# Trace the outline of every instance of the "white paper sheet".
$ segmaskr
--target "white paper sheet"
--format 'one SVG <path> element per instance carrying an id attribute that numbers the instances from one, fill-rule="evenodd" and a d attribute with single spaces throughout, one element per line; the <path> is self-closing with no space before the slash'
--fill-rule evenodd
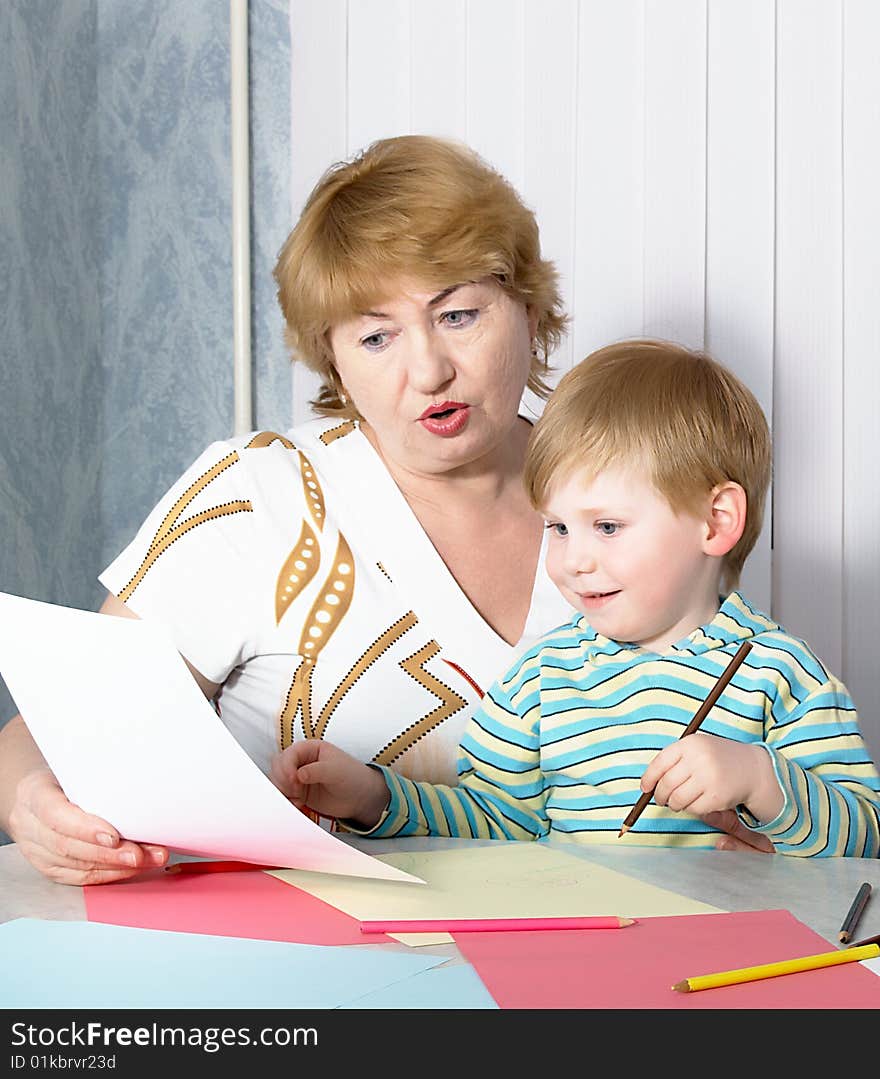
<path id="1" fill-rule="evenodd" d="M 423 882 L 352 847 L 315 824 L 289 803 L 239 746 L 201 692 L 170 639 L 158 627 L 139 620 L 107 616 L 31 600 L 0 592 L 0 671 L 28 727 L 70 801 L 107 820 L 130 840 L 161 844 L 185 853 L 346 875 Z"/>

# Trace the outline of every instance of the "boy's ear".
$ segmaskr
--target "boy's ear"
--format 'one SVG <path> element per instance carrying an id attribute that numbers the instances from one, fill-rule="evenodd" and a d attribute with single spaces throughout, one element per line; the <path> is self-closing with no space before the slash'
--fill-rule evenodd
<path id="1" fill-rule="evenodd" d="M 707 529 L 703 544 L 704 553 L 716 557 L 723 557 L 734 547 L 741 537 L 745 527 L 747 512 L 747 496 L 742 486 L 732 481 L 727 481 L 716 486 L 711 492 L 706 523 Z"/>

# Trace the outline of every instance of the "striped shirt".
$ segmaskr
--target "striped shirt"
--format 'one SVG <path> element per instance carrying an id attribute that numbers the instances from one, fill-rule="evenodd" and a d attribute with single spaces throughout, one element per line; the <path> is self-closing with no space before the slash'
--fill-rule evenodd
<path id="1" fill-rule="evenodd" d="M 744 639 L 753 646 L 701 726 L 702 731 L 744 743 L 762 745 L 769 755 L 785 800 L 777 818 L 761 824 L 741 805 L 737 810 L 745 825 L 771 838 L 778 852 L 800 856 L 837 855 L 876 857 L 880 851 L 880 777 L 859 731 L 856 709 L 845 686 L 828 672 L 803 641 L 795 638 L 733 591 L 710 624 L 702 626 L 661 655 L 599 636 L 582 615 L 541 638 L 488 692 L 462 735 L 456 787 L 414 782 L 383 767 L 391 796 L 389 806 L 370 837 L 421 835 L 530 840 L 548 836 L 591 844 L 615 841 L 623 820 L 640 795 L 639 779 L 656 752 L 678 738 Z M 651 803 L 628 834 L 627 843 L 712 849 L 717 833 L 696 816 Z"/>

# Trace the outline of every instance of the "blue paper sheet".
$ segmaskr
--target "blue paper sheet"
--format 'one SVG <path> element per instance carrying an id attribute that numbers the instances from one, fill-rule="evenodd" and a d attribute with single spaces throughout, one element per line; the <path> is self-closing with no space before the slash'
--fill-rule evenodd
<path id="1" fill-rule="evenodd" d="M 341 1005 L 343 1009 L 494 1009 L 499 1008 L 474 969 L 469 963 L 449 966 L 426 970 L 407 979 L 382 988 L 360 999 Z"/>
<path id="2" fill-rule="evenodd" d="M 169 932 L 84 922 L 18 919 L 0 925 L 0 954 L 2 958 L 0 1006 L 24 1008 L 139 1008 L 267 1007 L 335 1008 L 380 991 L 444 962 L 446 957 L 393 951 L 369 946 L 330 947 Z"/>

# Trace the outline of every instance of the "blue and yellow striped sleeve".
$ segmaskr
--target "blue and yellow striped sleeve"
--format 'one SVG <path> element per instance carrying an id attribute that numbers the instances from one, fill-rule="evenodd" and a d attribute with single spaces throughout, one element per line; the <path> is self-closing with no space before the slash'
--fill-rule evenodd
<path id="1" fill-rule="evenodd" d="M 832 676 L 805 696 L 792 711 L 767 727 L 763 747 L 769 754 L 784 797 L 784 807 L 773 821 L 761 823 L 741 809 L 740 816 L 751 829 L 768 835 L 778 852 L 798 856 L 836 856 L 877 857 L 880 852 L 880 777 L 859 731 L 856 708 L 845 686 Z"/>
<path id="2" fill-rule="evenodd" d="M 545 811 L 546 796 L 540 762 L 540 743 L 539 663 L 525 660 L 517 664 L 506 677 L 492 687 L 467 725 L 461 741 L 458 765 L 459 783 L 454 787 L 413 781 L 388 768 L 382 768 L 391 798 L 384 817 L 368 834 L 373 837 L 429 835 L 470 838 L 529 840 L 546 836 L 550 827 Z"/>

